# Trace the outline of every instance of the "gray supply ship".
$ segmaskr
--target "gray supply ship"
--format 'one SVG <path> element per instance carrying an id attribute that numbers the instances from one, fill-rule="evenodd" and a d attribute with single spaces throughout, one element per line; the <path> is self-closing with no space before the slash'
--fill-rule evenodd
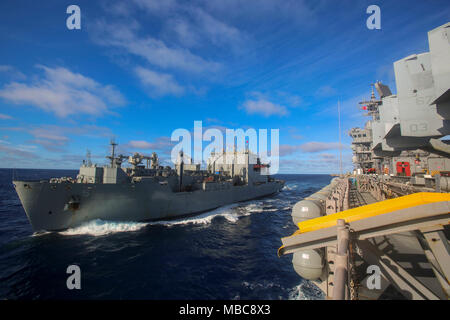
<path id="1" fill-rule="evenodd" d="M 84 222 L 95 219 L 114 221 L 149 221 L 171 219 L 200 213 L 233 203 L 262 197 L 276 193 L 284 186 L 284 182 L 267 175 L 269 165 L 261 163 L 259 158 L 249 151 L 211 153 L 206 170 L 200 170 L 200 164 L 184 163 L 182 151 L 174 170 L 169 166 L 164 167 L 159 165 L 158 157 L 155 152 L 150 157 L 137 153 L 131 156 L 115 155 L 115 143 L 111 141 L 112 153 L 107 158 L 111 161 L 108 166 L 93 165 L 89 159 L 83 162 L 76 179 L 64 177 L 38 181 L 13 181 L 14 186 L 34 231 L 58 231 L 77 226 Z M 131 167 L 121 167 L 122 162 L 127 159 Z"/>

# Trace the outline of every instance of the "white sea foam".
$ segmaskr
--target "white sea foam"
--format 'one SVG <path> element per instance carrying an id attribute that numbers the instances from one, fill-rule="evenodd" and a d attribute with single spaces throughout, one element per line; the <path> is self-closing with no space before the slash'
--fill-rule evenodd
<path id="1" fill-rule="evenodd" d="M 275 287 L 280 287 L 280 285 L 276 283 L 264 280 L 261 282 L 254 282 L 250 283 L 246 281 L 243 281 L 242 284 L 243 286 L 252 291 L 256 290 L 257 289 L 262 290 L 271 289 Z"/>
<path id="2" fill-rule="evenodd" d="M 262 203 L 251 203 L 243 207 L 241 207 L 241 209 L 244 213 L 252 213 L 261 212 L 265 211 L 265 210 Z"/>
<path id="3" fill-rule="evenodd" d="M 43 231 L 41 232 L 35 232 L 31 235 L 34 237 L 37 237 L 46 235 L 52 233 L 47 231 Z"/>
<path id="4" fill-rule="evenodd" d="M 168 226 L 184 224 L 210 224 L 214 218 L 219 217 L 223 217 L 228 221 L 232 223 L 236 222 L 241 218 L 256 213 L 277 211 L 277 208 L 264 208 L 264 202 L 260 201 L 250 201 L 250 202 L 238 204 L 233 204 L 216 209 L 197 216 L 181 219 L 162 221 L 151 222 L 150 224 L 155 225 L 164 225 Z"/>
<path id="5" fill-rule="evenodd" d="M 291 289 L 288 294 L 288 299 L 291 300 L 322 300 L 324 299 L 324 295 L 322 291 L 315 285 L 311 282 L 306 280 L 303 280 L 300 284 Z"/>
<path id="6" fill-rule="evenodd" d="M 232 210 L 238 206 L 236 203 L 231 205 L 225 206 L 202 214 L 191 217 L 179 219 L 171 220 L 166 220 L 151 222 L 148 224 L 155 225 L 163 225 L 167 226 L 189 224 L 210 224 L 215 217 L 221 216 L 231 222 L 235 222 L 238 220 L 238 216 L 234 210 Z"/>
<path id="7" fill-rule="evenodd" d="M 299 185 L 297 184 L 286 184 L 282 189 L 282 190 L 286 190 L 290 191 L 293 190 L 297 190 L 297 189 Z"/>
<path id="8" fill-rule="evenodd" d="M 257 201 L 259 202 L 251 202 L 244 204 L 233 204 L 226 206 L 198 215 L 192 217 L 170 220 L 164 220 L 152 222 L 129 222 L 125 221 L 121 222 L 109 221 L 98 219 L 83 223 L 80 226 L 68 229 L 59 233 L 63 235 L 87 235 L 100 236 L 120 232 L 130 232 L 137 231 L 149 225 L 160 225 L 169 226 L 193 224 L 200 225 L 210 224 L 215 217 L 222 217 L 232 223 L 236 223 L 240 218 L 255 213 L 266 211 L 275 211 L 278 209 L 272 208 L 264 209 L 263 202 Z"/>
<path id="9" fill-rule="evenodd" d="M 123 222 L 105 221 L 100 219 L 96 219 L 82 224 L 80 226 L 68 229 L 59 233 L 63 235 L 87 235 L 100 236 L 120 232 L 124 232 L 137 231 L 145 227 L 148 223 L 130 222 Z"/>

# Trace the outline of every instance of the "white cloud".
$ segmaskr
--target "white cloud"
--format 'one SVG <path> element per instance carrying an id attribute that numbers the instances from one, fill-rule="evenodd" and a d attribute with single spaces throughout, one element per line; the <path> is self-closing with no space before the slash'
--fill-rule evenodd
<path id="1" fill-rule="evenodd" d="M 221 64 L 216 62 L 206 60 L 199 56 L 192 53 L 187 49 L 178 47 L 168 47 L 164 41 L 149 36 L 145 37 L 141 37 L 137 35 L 137 31 L 140 25 L 136 22 L 127 24 L 112 24 L 102 21 L 98 21 L 95 26 L 94 33 L 94 39 L 99 45 L 118 47 L 124 49 L 129 53 L 143 58 L 150 63 L 155 66 L 166 69 L 173 69 L 196 73 L 215 72 L 222 68 Z"/>
<path id="2" fill-rule="evenodd" d="M 24 105 L 31 105 L 55 114 L 59 117 L 66 117 L 76 114 L 87 114 L 97 116 L 109 112 L 109 106 L 119 106 L 125 104 L 125 99 L 120 92 L 110 85 L 103 85 L 90 78 L 61 67 L 55 68 L 51 68 L 44 66 L 37 66 L 44 71 L 44 76 L 30 83 L 24 83 L 12 82 L 4 86 L 0 91 L 0 97 L 13 103 Z"/>
<path id="3" fill-rule="evenodd" d="M 0 112 L 0 119 L 5 120 L 12 119 L 12 117 L 8 115 L 4 114 L 1 114 Z"/>
<path id="4" fill-rule="evenodd" d="M 307 153 L 314 153 L 331 150 L 339 150 L 339 143 L 331 142 L 309 142 L 299 145 L 287 145 L 287 144 L 279 146 L 279 150 L 280 156 L 287 156 L 299 151 Z M 335 160 L 335 155 L 328 153 L 319 154 L 319 158 L 324 161 L 328 161 Z M 342 145 L 342 149 L 348 149 L 348 146 Z"/>
<path id="5" fill-rule="evenodd" d="M 178 41 L 185 46 L 190 48 L 201 45 L 201 39 L 200 35 L 192 31 L 193 25 L 185 19 L 181 17 L 171 18 L 166 27 L 166 32 L 169 34 L 174 33 Z"/>
<path id="6" fill-rule="evenodd" d="M 304 107 L 304 103 L 303 98 L 299 96 L 288 92 L 277 90 L 274 95 L 273 93 L 271 96 L 282 103 L 287 105 L 291 108 Z M 269 96 L 268 93 L 264 94 L 260 92 L 253 92 L 252 94 L 256 96 L 261 96 L 265 97 Z"/>
<path id="7" fill-rule="evenodd" d="M 320 21 L 317 11 L 321 10 L 327 3 L 323 1 L 293 0 L 249 0 L 245 1 L 237 0 L 201 0 L 211 13 L 234 20 L 245 18 L 245 22 L 261 25 L 261 21 L 270 23 L 274 21 L 287 21 L 295 25 L 300 25 L 305 26 L 314 25 Z"/>
<path id="8" fill-rule="evenodd" d="M 204 4 L 199 3 L 195 4 L 172 0 L 161 1 L 147 0 L 133 0 L 134 4 L 140 9 L 144 10 L 155 18 L 162 18 L 163 22 L 163 27 L 166 31 L 173 32 L 177 35 L 178 41 L 189 47 L 193 46 L 204 45 L 206 41 L 216 46 L 225 46 L 230 47 L 235 51 L 242 49 L 245 37 L 241 31 L 237 28 L 228 24 L 221 19 L 204 10 Z"/>
<path id="9" fill-rule="evenodd" d="M 8 65 L 0 65 L 0 72 L 7 74 L 12 78 L 20 79 L 24 79 L 26 78 L 24 74 L 12 66 Z"/>
<path id="10" fill-rule="evenodd" d="M 39 157 L 32 152 L 20 146 L 13 146 L 8 143 L 5 145 L 2 140 L 1 142 L 0 140 L 0 152 L 14 157 L 29 158 L 33 158 L 33 157 L 37 158 Z"/>
<path id="11" fill-rule="evenodd" d="M 301 158 L 297 157 L 293 159 L 283 159 L 280 163 L 280 171 L 284 173 L 317 173 L 326 174 L 335 173 L 339 172 L 339 158 L 326 155 L 324 156 L 320 155 L 319 156 L 309 157 L 305 157 Z M 343 155 L 342 163 L 344 172 L 351 171 L 352 169 L 351 155 Z"/>
<path id="12" fill-rule="evenodd" d="M 300 140 L 304 139 L 304 137 L 303 135 L 299 133 L 299 131 L 298 127 L 292 126 L 287 126 L 286 128 L 288 131 L 291 138 L 296 140 Z"/>
<path id="13" fill-rule="evenodd" d="M 66 136 L 55 127 L 45 128 L 44 126 L 39 128 L 30 129 L 29 133 L 35 137 L 32 142 L 40 145 L 49 151 L 56 151 L 54 152 L 62 151 L 69 141 L 69 138 Z"/>
<path id="14" fill-rule="evenodd" d="M 334 88 L 328 85 L 323 85 L 325 86 L 322 86 L 317 90 L 315 94 L 319 97 L 329 97 L 334 96 L 337 94 L 337 90 Z"/>
<path id="15" fill-rule="evenodd" d="M 128 147 L 139 149 L 151 149 L 153 145 L 149 142 L 141 140 L 131 140 L 133 141 L 129 141 L 128 145 L 130 146 Z"/>
<path id="16" fill-rule="evenodd" d="M 18 131 L 25 132 L 31 135 L 33 139 L 27 142 L 38 144 L 48 151 L 57 152 L 65 151 L 64 150 L 71 140 L 71 137 L 75 136 L 78 138 L 81 136 L 92 138 L 104 138 L 111 137 L 112 133 L 110 129 L 93 125 L 87 125 L 72 127 L 66 127 L 54 125 L 40 125 L 42 126 L 19 127 L 2 127 L 1 130 Z"/>
<path id="17" fill-rule="evenodd" d="M 278 90 L 271 93 L 267 92 L 253 91 L 246 94 L 248 97 L 242 106 L 238 107 L 241 109 L 243 108 L 250 114 L 254 114 L 258 113 L 263 115 L 267 117 L 271 115 L 275 115 L 284 116 L 289 114 L 289 109 L 297 108 L 303 106 L 303 100 L 300 96 L 292 94 L 288 92 Z M 274 103 L 271 101 L 276 101 L 279 103 Z"/>
<path id="18" fill-rule="evenodd" d="M 171 95 L 169 94 L 179 95 L 183 94 L 185 91 L 184 87 L 183 87 L 177 83 L 173 76 L 169 74 L 156 72 L 142 67 L 135 68 L 135 72 L 143 84 L 150 89 L 152 94 L 157 95 Z"/>
<path id="19" fill-rule="evenodd" d="M 245 35 L 238 29 L 214 17 L 201 8 L 193 8 L 189 10 L 192 18 L 192 22 L 187 24 L 186 19 L 182 21 L 181 30 L 179 25 L 177 31 L 182 31 L 179 37 L 181 41 L 188 32 L 192 34 L 191 39 L 197 38 L 197 40 L 194 44 L 199 45 L 208 42 L 218 47 L 225 47 L 228 49 L 232 49 L 233 52 L 240 52 L 245 46 L 245 41 L 248 37 Z"/>
<path id="20" fill-rule="evenodd" d="M 7 72 L 13 70 L 13 67 L 8 65 L 0 65 L 0 72 Z"/>
<path id="21" fill-rule="evenodd" d="M 127 151 L 130 149 L 136 149 L 156 151 L 162 152 L 162 154 L 170 154 L 170 152 L 173 146 L 174 146 L 174 142 L 171 141 L 170 137 L 164 136 L 163 136 L 156 138 L 153 142 L 149 142 L 144 140 L 132 140 L 127 143 L 128 144 L 123 145 L 124 150 Z"/>
<path id="22" fill-rule="evenodd" d="M 245 109 L 248 114 L 260 114 L 266 117 L 273 115 L 284 116 L 288 114 L 287 108 L 281 105 L 275 104 L 267 100 L 261 99 L 255 100 L 248 100 L 244 102 L 241 108 Z"/>
<path id="23" fill-rule="evenodd" d="M 319 154 L 319 157 L 324 160 L 331 161 L 331 160 L 335 160 L 337 159 L 335 154 L 325 153 L 321 154 Z"/>
<path id="24" fill-rule="evenodd" d="M 299 146 L 300 149 L 305 152 L 309 152 L 311 153 L 325 151 L 330 150 L 334 150 L 339 149 L 339 143 L 335 142 L 309 142 Z M 342 145 L 342 148 L 348 148 L 348 146 L 346 146 Z"/>
<path id="25" fill-rule="evenodd" d="M 283 157 L 284 156 L 290 155 L 300 150 L 300 146 L 298 145 L 280 145 L 279 148 L 279 155 Z"/>
<path id="26" fill-rule="evenodd" d="M 285 0 L 281 2 L 278 0 L 249 0 L 245 1 L 237 0 L 199 0 L 190 2 L 186 2 L 173 0 L 133 0 L 139 9 L 143 9 L 152 14 L 171 14 L 188 10 L 200 6 L 208 10 L 209 13 L 222 18 L 227 18 L 231 20 L 244 17 L 246 22 L 256 22 L 260 25 L 263 18 L 265 20 L 275 19 L 279 21 L 283 21 L 288 20 L 296 24 L 311 24 L 318 21 L 316 11 L 322 8 L 327 4 L 322 1 L 316 1 L 312 3 L 306 0 Z M 274 12 L 277 13 L 275 18 Z"/>
<path id="27" fill-rule="evenodd" d="M 170 10 L 176 8 L 177 4 L 175 0 L 166 0 L 162 1 L 158 0 L 133 0 L 134 4 L 135 3 L 141 8 L 151 12 L 158 12 L 156 13 L 166 12 Z"/>

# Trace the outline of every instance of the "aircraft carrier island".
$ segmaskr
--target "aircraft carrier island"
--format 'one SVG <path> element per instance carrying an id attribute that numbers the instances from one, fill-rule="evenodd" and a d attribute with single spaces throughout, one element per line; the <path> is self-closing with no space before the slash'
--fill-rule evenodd
<path id="1" fill-rule="evenodd" d="M 112 142 L 112 153 L 108 157 L 111 163 L 107 166 L 97 166 L 86 159 L 80 169 L 76 179 L 64 177 L 38 181 L 12 181 L 34 231 L 58 231 L 77 226 L 86 221 L 97 219 L 112 221 L 151 221 L 177 218 L 207 211 L 229 204 L 259 198 L 276 193 L 284 186 L 284 182 L 273 178 L 267 174 L 269 165 L 261 163 L 259 158 L 250 151 L 234 152 L 213 152 L 207 163 L 207 170 L 200 170 L 200 164 L 184 163 L 182 150 L 174 170 L 169 166 L 159 166 L 158 155 L 154 153 L 149 157 L 136 152 L 133 156 L 115 155 L 116 143 Z M 131 167 L 121 167 L 122 162 L 127 159 Z"/>
<path id="2" fill-rule="evenodd" d="M 397 93 L 393 95 L 389 87 L 379 82 L 373 83 L 371 98 L 360 103 L 360 107 L 370 119 L 363 128 L 351 128 L 354 171 L 334 178 L 328 186 L 295 204 L 292 211 L 293 222 L 300 228 L 292 235 L 282 239 L 283 246 L 278 251 L 279 255 L 292 254 L 293 268 L 303 278 L 313 281 L 329 299 L 343 300 L 404 299 L 426 300 L 448 299 L 450 295 L 450 248 L 448 239 L 450 218 L 450 143 L 445 139 L 450 133 L 450 22 L 428 32 L 429 52 L 411 55 L 395 62 L 394 67 Z"/>

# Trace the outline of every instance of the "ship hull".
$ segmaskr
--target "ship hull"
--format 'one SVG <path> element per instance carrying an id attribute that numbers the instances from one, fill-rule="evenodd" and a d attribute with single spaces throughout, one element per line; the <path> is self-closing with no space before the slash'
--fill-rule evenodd
<path id="1" fill-rule="evenodd" d="M 253 186 L 235 186 L 225 185 L 215 190 L 198 190 L 190 192 L 174 192 L 166 185 L 153 181 L 139 183 L 113 184 L 93 184 L 59 183 L 53 184 L 46 181 L 13 181 L 14 185 L 34 232 L 47 231 L 59 231 L 74 227 L 91 220 L 98 219 L 113 221 L 149 221 L 171 219 L 203 212 L 233 203 L 244 201 L 266 196 L 278 192 L 283 186 L 283 182 L 275 181 Z"/>

